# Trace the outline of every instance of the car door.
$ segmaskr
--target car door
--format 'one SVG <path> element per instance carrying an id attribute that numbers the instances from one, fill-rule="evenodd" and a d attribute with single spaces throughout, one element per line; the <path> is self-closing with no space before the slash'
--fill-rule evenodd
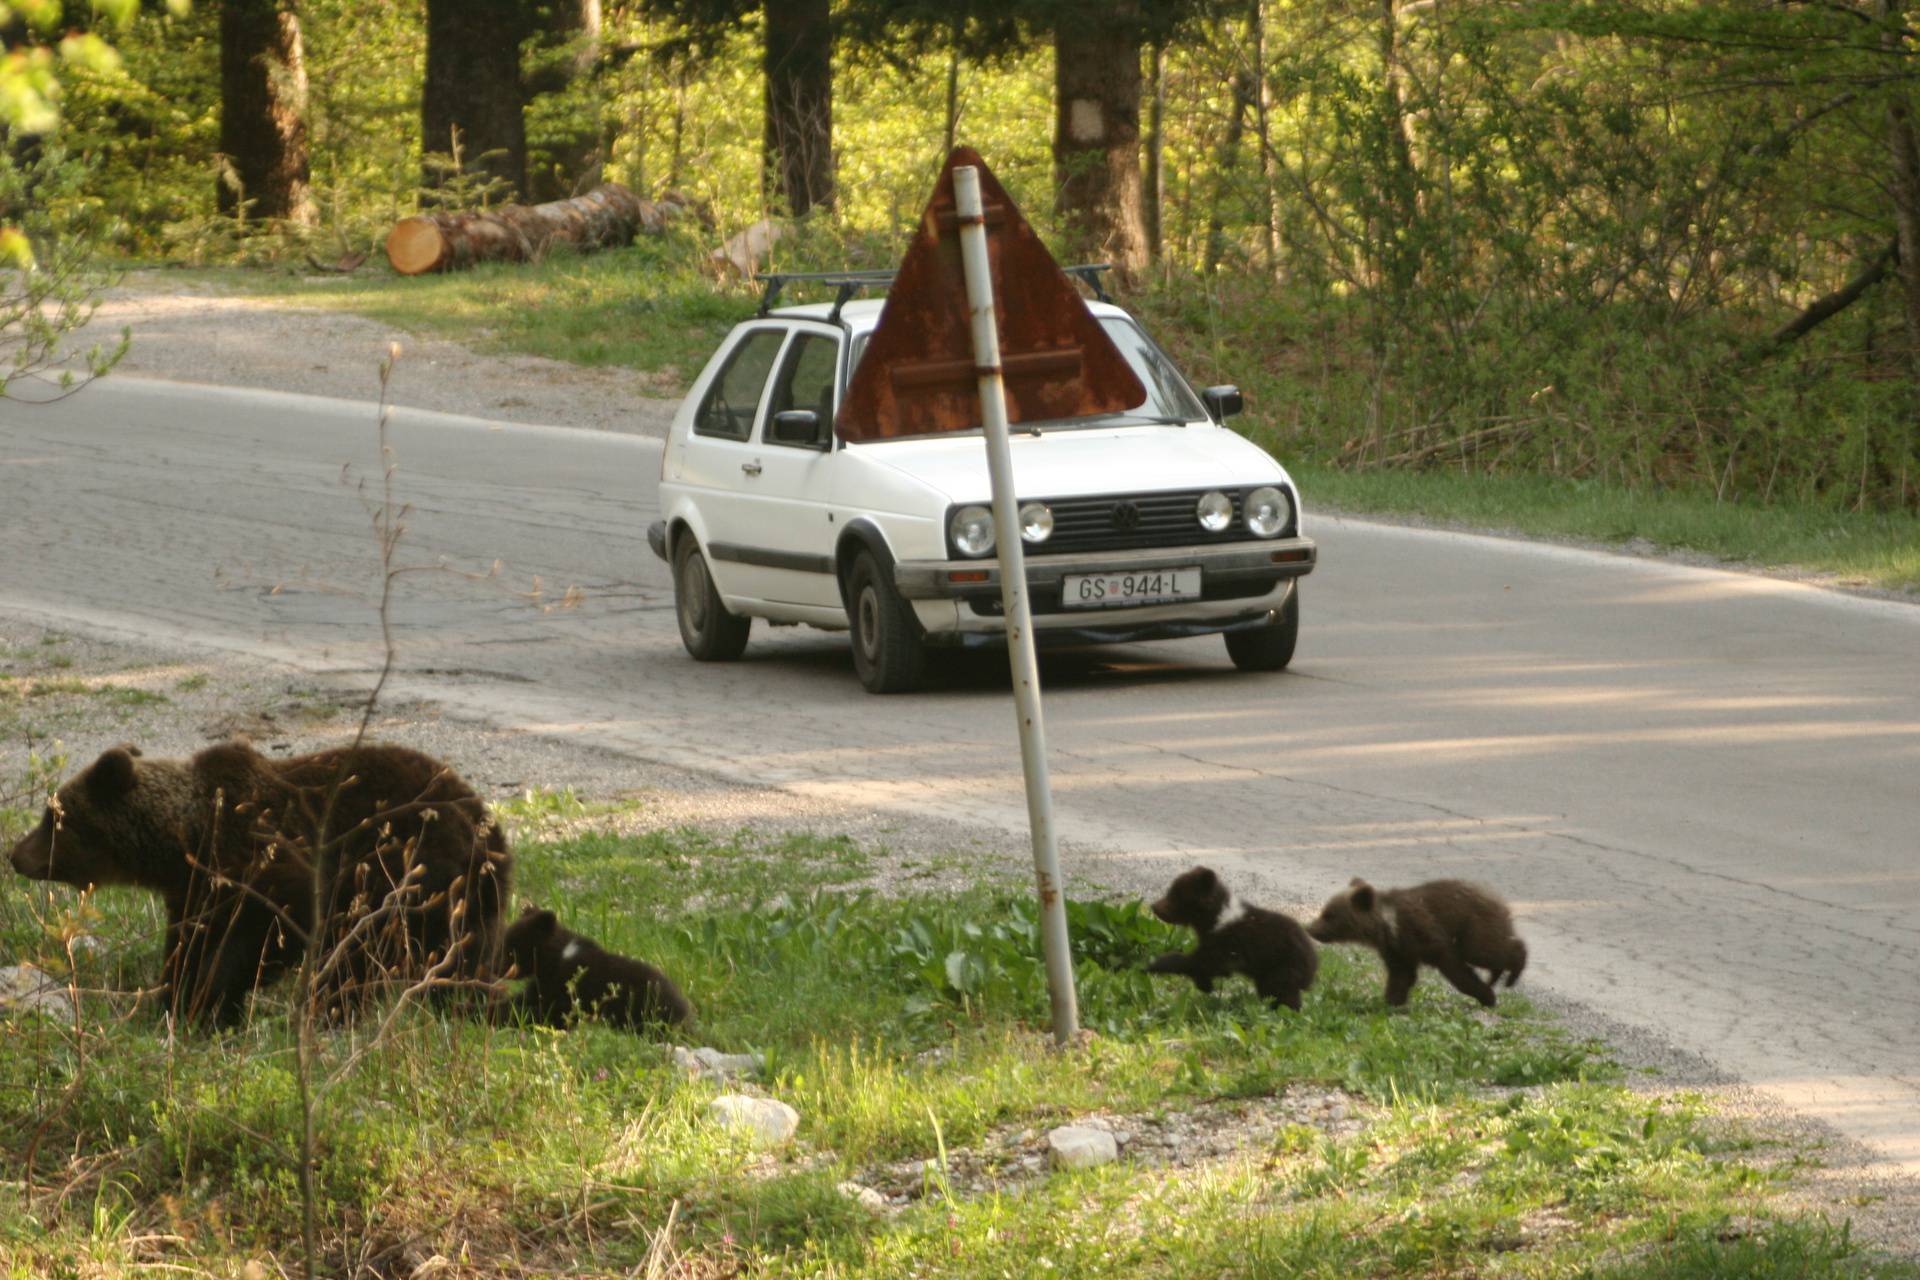
<path id="1" fill-rule="evenodd" d="M 833 448 L 832 422 L 837 396 L 842 335 L 836 327 L 803 323 L 796 326 L 776 368 L 757 428 L 758 449 L 753 451 L 741 486 L 742 560 L 751 563 L 752 578 L 764 600 L 837 609 L 841 603 L 832 557 L 840 526 L 834 522 L 828 500 L 830 478 L 840 458 Z M 815 414 L 815 432 L 810 440 L 780 440 L 775 435 L 776 417 L 784 411 L 803 411 Z"/>
<path id="2" fill-rule="evenodd" d="M 760 537 L 752 513 L 755 503 L 747 491 L 760 474 L 759 446 L 754 437 L 764 408 L 767 388 L 789 336 L 790 325 L 771 321 L 743 333 L 704 393 L 689 428 L 678 477 L 699 512 L 709 573 L 723 598 L 764 599 L 756 565 L 740 558 L 738 551 Z"/>

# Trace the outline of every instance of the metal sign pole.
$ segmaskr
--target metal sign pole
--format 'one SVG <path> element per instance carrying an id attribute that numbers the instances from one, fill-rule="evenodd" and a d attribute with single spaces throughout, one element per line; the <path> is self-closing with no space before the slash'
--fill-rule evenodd
<path id="1" fill-rule="evenodd" d="M 1001 584 L 1041 914 L 1043 952 L 1047 969 L 1054 1037 L 1060 1045 L 1071 1043 L 1078 1031 L 1077 1004 L 1055 838 L 1039 682 L 1011 457 L 999 342 L 990 277 L 986 227 L 977 168 L 959 165 L 952 169 L 960 245 L 968 298 L 979 397 L 988 457 Z"/>

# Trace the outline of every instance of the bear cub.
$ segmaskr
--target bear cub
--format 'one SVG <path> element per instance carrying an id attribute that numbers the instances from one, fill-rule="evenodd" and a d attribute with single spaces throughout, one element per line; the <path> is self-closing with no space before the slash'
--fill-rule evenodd
<path id="1" fill-rule="evenodd" d="M 691 1018 L 692 1006 L 665 973 L 642 961 L 610 953 L 592 941 L 560 926 L 553 911 L 527 907 L 506 931 L 505 949 L 519 976 L 531 979 L 513 1006 L 532 1020 L 545 1025 L 564 1026 L 577 1007 L 582 1016 L 595 1017 L 612 1025 L 638 1030 L 651 1021 L 678 1025 Z"/>
<path id="2" fill-rule="evenodd" d="M 1233 894 L 1210 868 L 1197 867 L 1177 877 L 1150 909 L 1164 922 L 1193 928 L 1199 942 L 1192 953 L 1168 953 L 1148 964 L 1149 972 L 1186 974 L 1202 992 L 1211 992 L 1215 980 L 1237 973 L 1249 977 L 1262 997 L 1296 1011 L 1301 1008 L 1301 993 L 1312 984 L 1317 973 L 1318 953 L 1302 927 L 1288 915 L 1251 906 Z"/>
<path id="3" fill-rule="evenodd" d="M 1387 969 L 1386 1002 L 1393 1007 L 1405 1005 L 1422 964 L 1435 968 L 1456 988 L 1491 1009 L 1496 1003 L 1493 987 L 1504 976 L 1508 988 L 1515 984 L 1526 964 L 1527 948 L 1515 933 L 1507 904 L 1485 887 L 1459 880 L 1436 880 L 1409 888 L 1381 890 L 1356 877 L 1347 889 L 1333 896 L 1306 931 L 1321 943 L 1354 943 L 1371 947 L 1379 954 Z M 1489 970 L 1484 981 L 1475 968 Z"/>

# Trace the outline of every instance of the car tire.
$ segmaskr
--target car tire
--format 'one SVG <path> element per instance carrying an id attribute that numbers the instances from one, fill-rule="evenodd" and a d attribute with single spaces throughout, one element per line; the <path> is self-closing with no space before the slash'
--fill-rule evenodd
<path id="1" fill-rule="evenodd" d="M 926 648 L 910 606 L 901 598 L 871 552 L 862 551 L 857 555 L 847 581 L 846 595 L 855 670 L 863 686 L 871 693 L 885 694 L 915 690 L 924 682 L 927 665 Z"/>
<path id="2" fill-rule="evenodd" d="M 1229 655 L 1237 668 L 1243 671 L 1280 671 L 1288 666 L 1295 652 L 1299 623 L 1299 588 L 1296 582 L 1273 622 L 1262 627 L 1226 633 L 1224 637 Z"/>
<path id="3" fill-rule="evenodd" d="M 676 614 L 684 647 L 693 658 L 700 661 L 731 661 L 740 658 L 748 642 L 751 620 L 728 612 L 713 582 L 704 557 L 693 535 L 688 533 L 682 536 L 674 555 L 674 585 Z"/>

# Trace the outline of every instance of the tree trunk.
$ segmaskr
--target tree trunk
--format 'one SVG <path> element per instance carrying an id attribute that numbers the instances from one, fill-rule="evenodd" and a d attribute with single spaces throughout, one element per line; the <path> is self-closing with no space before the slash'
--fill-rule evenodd
<path id="1" fill-rule="evenodd" d="M 1164 251 L 1164 199 L 1165 187 L 1164 164 L 1165 116 L 1164 46 L 1156 42 L 1151 52 L 1149 78 L 1149 131 L 1145 151 L 1145 168 L 1143 186 L 1143 225 L 1149 259 L 1159 261 Z"/>
<path id="2" fill-rule="evenodd" d="M 427 153 L 422 185 L 432 188 L 447 185 L 458 173 L 482 175 L 504 185 L 508 195 L 526 190 L 526 149 L 519 47 L 526 25 L 525 0 L 427 0 L 427 53 L 422 105 L 423 150 Z"/>
<path id="3" fill-rule="evenodd" d="M 224 0 L 220 19 L 222 88 L 220 146 L 232 169 L 232 181 L 221 180 L 216 194 L 222 214 L 312 222 L 313 212 L 308 192 L 309 170 L 305 113 L 307 89 L 301 29 L 290 0 Z"/>
<path id="4" fill-rule="evenodd" d="M 1141 48 L 1138 28 L 1139 0 L 1074 0 L 1061 6 L 1055 29 L 1056 116 L 1053 149 L 1056 207 L 1068 256 L 1097 255 L 1111 261 L 1124 278 L 1139 273 L 1148 262 L 1140 167 Z"/>
<path id="5" fill-rule="evenodd" d="M 1256 130 L 1264 199 L 1266 270 L 1269 276 L 1278 276 L 1280 252 L 1280 218 L 1274 164 L 1275 151 L 1270 128 L 1272 96 L 1268 78 L 1266 28 L 1264 18 L 1264 0 L 1251 0 L 1251 23 L 1253 74 L 1257 87 L 1256 106 Z"/>
<path id="6" fill-rule="evenodd" d="M 402 219 L 390 233 L 386 246 L 390 263 L 400 274 L 411 275 L 465 268 L 482 261 L 538 261 L 554 244 L 566 244 L 581 252 L 627 244 L 640 230 L 657 230 L 684 208 L 671 198 L 657 203 L 639 198 L 622 185 L 608 183 L 583 196 L 535 206 L 511 204 L 480 212 L 435 212 Z"/>
<path id="7" fill-rule="evenodd" d="M 943 157 L 951 153 L 957 143 L 957 132 L 959 120 L 959 89 L 960 55 L 956 47 L 949 55 L 946 90 Z"/>
<path id="8" fill-rule="evenodd" d="M 1404 97 L 1403 74 L 1395 0 L 1380 0 L 1379 54 L 1381 62 L 1380 113 L 1386 152 L 1389 158 L 1388 171 L 1380 176 L 1389 211 L 1376 230 L 1376 239 L 1385 277 L 1393 287 L 1393 297 L 1401 298 L 1412 288 L 1419 273 L 1419 248 L 1416 231 L 1418 216 L 1417 177 Z"/>
<path id="9" fill-rule="evenodd" d="M 1249 73 L 1240 70 L 1233 78 L 1231 113 L 1226 131 L 1222 139 L 1216 163 L 1207 242 L 1206 271 L 1210 273 L 1217 269 L 1226 249 L 1223 206 L 1230 195 L 1247 116 L 1254 104 L 1257 90 Z"/>
<path id="10" fill-rule="evenodd" d="M 777 196 L 792 215 L 801 216 L 816 206 L 831 207 L 834 200 L 834 168 L 832 148 L 832 49 L 830 0 L 766 0 L 764 61 L 765 83 L 764 150 L 765 189 L 770 200 Z"/>
<path id="11" fill-rule="evenodd" d="M 564 93 L 584 84 L 583 105 L 555 132 L 532 147 L 528 167 L 528 196 L 535 200 L 557 200 L 598 185 L 607 153 L 605 92 L 597 80 L 604 52 L 602 43 L 603 17 L 601 0 L 553 0 L 546 39 L 552 43 L 545 53 L 539 84 L 522 75 L 529 96 Z"/>

